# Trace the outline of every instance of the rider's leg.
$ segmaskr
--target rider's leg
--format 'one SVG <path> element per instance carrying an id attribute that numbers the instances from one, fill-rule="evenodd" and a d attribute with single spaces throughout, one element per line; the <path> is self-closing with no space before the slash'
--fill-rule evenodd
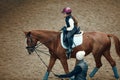
<path id="1" fill-rule="evenodd" d="M 72 41 L 72 36 L 71 32 L 68 32 L 67 37 L 68 43 L 67 56 L 69 58 L 70 58 L 72 49 L 73 39 Z"/>
<path id="2" fill-rule="evenodd" d="M 73 30 L 67 32 L 67 37 L 69 46 L 68 49 L 68 57 L 69 59 L 71 54 L 73 42 L 73 37 L 75 33 L 77 30 L 76 26 L 75 28 L 74 26 Z"/>

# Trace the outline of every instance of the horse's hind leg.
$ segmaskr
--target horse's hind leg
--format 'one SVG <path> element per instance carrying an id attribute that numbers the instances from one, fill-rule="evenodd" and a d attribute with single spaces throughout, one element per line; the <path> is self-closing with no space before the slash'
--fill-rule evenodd
<path id="1" fill-rule="evenodd" d="M 101 56 L 103 55 L 99 54 L 96 54 L 98 55 L 94 54 L 94 58 L 96 63 L 96 66 L 90 74 L 90 76 L 89 74 L 90 78 L 94 77 L 94 76 L 99 69 L 102 65 L 101 60 Z"/>
<path id="2" fill-rule="evenodd" d="M 103 54 L 104 56 L 108 61 L 111 65 L 112 67 L 112 69 L 114 73 L 115 78 L 118 80 L 119 79 L 119 75 L 117 70 L 115 61 L 113 59 L 110 54 L 110 50 L 107 51 Z"/>

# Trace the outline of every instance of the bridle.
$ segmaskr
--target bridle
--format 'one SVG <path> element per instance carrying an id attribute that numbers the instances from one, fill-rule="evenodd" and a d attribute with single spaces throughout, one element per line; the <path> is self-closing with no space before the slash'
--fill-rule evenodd
<path id="1" fill-rule="evenodd" d="M 30 44 L 33 46 L 28 46 L 25 48 L 29 51 L 28 52 L 30 51 L 34 51 L 36 47 L 37 46 L 33 44 L 32 36 L 30 35 L 26 37 L 30 39 Z"/>
<path id="2" fill-rule="evenodd" d="M 37 55 L 42 63 L 44 64 L 46 68 L 48 68 L 47 64 L 45 62 L 38 53 L 37 51 L 38 51 L 47 55 L 50 56 L 50 55 L 45 52 L 41 50 L 37 49 L 38 47 L 49 42 L 54 39 L 55 39 L 55 37 L 42 43 L 39 43 L 35 45 L 33 43 L 32 36 L 30 35 L 26 37 L 29 37 L 30 41 L 30 44 L 32 44 L 32 46 L 28 46 L 25 48 L 29 51 L 30 50 L 34 50 Z M 52 70 L 51 72 L 55 75 L 55 74 Z M 58 36 L 58 35 L 57 34 L 57 36 Z M 57 38 L 57 37 L 56 36 L 56 38 Z"/>

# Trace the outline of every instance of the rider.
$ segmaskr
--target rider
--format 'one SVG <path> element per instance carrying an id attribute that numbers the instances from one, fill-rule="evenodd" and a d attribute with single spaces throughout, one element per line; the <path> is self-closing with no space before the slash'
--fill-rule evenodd
<path id="1" fill-rule="evenodd" d="M 72 13 L 72 11 L 70 7 L 66 7 L 62 10 L 62 14 L 63 13 L 65 18 L 66 26 L 63 27 L 66 29 L 66 33 L 68 45 L 67 48 L 68 46 L 67 53 L 67 57 L 70 58 L 71 53 L 72 49 L 73 39 L 72 41 L 73 37 L 73 36 L 77 30 L 78 23 L 76 19 L 73 17 L 71 13 Z M 66 41 L 65 38 L 64 40 Z"/>
<path id="2" fill-rule="evenodd" d="M 63 78 L 70 78 L 74 76 L 74 79 L 72 80 L 86 80 L 88 68 L 88 64 L 84 61 L 85 51 L 78 51 L 76 54 L 76 58 L 78 61 L 77 65 L 75 66 L 74 70 L 67 74 L 59 75 L 55 75 L 56 77 Z"/>

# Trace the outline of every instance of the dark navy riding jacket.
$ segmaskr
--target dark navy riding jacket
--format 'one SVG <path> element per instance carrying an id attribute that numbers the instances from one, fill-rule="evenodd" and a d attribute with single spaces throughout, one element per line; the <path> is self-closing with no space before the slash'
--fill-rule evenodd
<path id="1" fill-rule="evenodd" d="M 75 19 L 72 19 L 74 18 L 70 15 L 65 18 L 66 26 L 67 35 L 68 37 L 67 36 L 68 40 L 70 38 L 76 33 L 77 29 L 77 21 L 76 23 Z"/>
<path id="2" fill-rule="evenodd" d="M 65 19 L 67 30 L 67 31 L 71 31 L 76 27 L 74 23 L 75 23 L 75 21 L 71 15 L 70 15 L 65 18 Z M 68 28 L 69 28 L 69 29 L 68 30 Z"/>
<path id="3" fill-rule="evenodd" d="M 66 26 L 69 27 L 70 27 L 69 19 L 73 17 L 72 16 L 68 16 L 65 18 Z"/>
<path id="4" fill-rule="evenodd" d="M 65 18 L 66 26 L 69 27 L 74 26 L 72 27 L 77 27 L 78 25 L 78 23 L 76 19 L 71 15 L 70 15 Z"/>

